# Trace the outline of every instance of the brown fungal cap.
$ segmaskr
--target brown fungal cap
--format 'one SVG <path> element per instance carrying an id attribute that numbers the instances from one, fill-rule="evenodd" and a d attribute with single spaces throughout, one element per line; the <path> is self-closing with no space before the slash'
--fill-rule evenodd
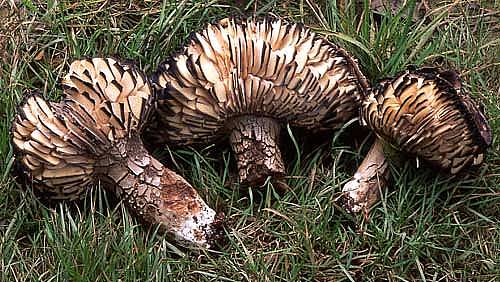
<path id="1" fill-rule="evenodd" d="M 185 143 L 203 142 L 215 139 L 214 132 L 219 132 L 232 117 L 244 115 L 257 115 L 271 117 L 281 121 L 289 121 L 292 125 L 310 128 L 327 127 L 335 127 L 354 116 L 360 97 L 359 80 L 367 84 L 353 60 L 346 52 L 299 24 L 286 23 L 280 20 L 245 21 L 237 22 L 233 19 L 225 19 L 216 24 L 207 26 L 203 31 L 191 35 L 191 40 L 179 54 L 169 59 L 160 66 L 152 81 L 159 90 L 158 108 L 160 121 L 168 127 L 169 135 L 162 137 Z"/>
<path id="2" fill-rule="evenodd" d="M 153 96 L 147 77 L 130 63 L 125 63 L 112 58 L 92 58 L 94 59 L 78 60 L 71 64 L 69 72 L 62 82 L 65 93 L 64 104 L 78 112 L 85 111 L 81 115 L 93 118 L 86 123 L 97 126 L 111 143 L 129 135 L 134 132 L 141 132 L 152 104 Z"/>
<path id="3" fill-rule="evenodd" d="M 401 73 L 392 79 L 384 81 L 374 88 L 372 92 L 363 103 L 361 115 L 363 122 L 376 132 L 379 137 L 393 145 L 397 149 L 416 155 L 452 173 L 456 173 L 467 166 L 480 164 L 483 159 L 483 153 L 491 143 L 491 130 L 483 113 L 470 97 L 463 92 L 458 75 L 452 71 L 443 71 L 433 68 L 424 68 L 417 70 L 411 70 Z"/>
<path id="4" fill-rule="evenodd" d="M 12 139 L 17 159 L 22 165 L 23 170 L 39 191 L 50 195 L 51 198 L 60 199 L 75 199 L 85 192 L 86 186 L 93 182 L 94 166 L 96 161 L 87 146 L 91 142 L 86 138 L 78 138 L 78 127 L 65 118 L 62 108 L 57 104 L 47 102 L 37 94 L 31 94 L 26 96 L 24 101 L 18 109 L 18 113 L 15 117 L 12 127 Z M 70 144 L 67 140 L 74 140 Z M 72 127 L 76 128 L 70 131 Z"/>
<path id="5" fill-rule="evenodd" d="M 238 21 L 234 19 L 225 19 L 191 35 L 191 39 L 179 53 L 160 65 L 153 79 L 158 95 L 156 120 L 148 134 L 158 141 L 164 140 L 177 145 L 210 142 L 218 138 L 231 135 L 232 131 L 246 128 L 248 132 L 236 135 L 249 137 L 249 142 L 240 149 L 233 147 L 237 153 L 238 163 L 242 162 L 244 158 L 238 155 L 238 151 L 248 152 L 249 147 L 265 147 L 264 150 L 275 151 L 278 136 L 271 136 L 259 129 L 252 130 L 253 124 L 247 120 L 260 117 L 272 120 L 261 122 L 272 131 L 281 122 L 288 122 L 292 125 L 311 129 L 334 128 L 356 115 L 362 89 L 368 85 L 356 63 L 346 52 L 300 24 L 266 18 L 262 20 Z M 261 176 L 258 171 L 262 168 L 247 168 L 256 172 L 244 171 L 240 165 L 240 177 L 245 182 L 250 174 L 254 174 L 257 182 L 271 174 L 283 174 L 284 167 L 277 149 L 277 160 L 267 160 Z M 252 165 L 255 159 L 250 157 L 249 161 Z M 245 143 L 237 138 L 236 142 Z"/>
<path id="6" fill-rule="evenodd" d="M 34 182 L 35 188 L 55 199 L 74 199 L 80 197 L 85 191 L 86 186 L 94 181 L 98 161 L 105 156 L 117 139 L 127 137 L 130 132 L 137 131 L 144 118 L 151 102 L 151 90 L 145 76 L 135 71 L 131 65 L 121 64 L 111 58 L 105 59 L 95 58 L 86 60 L 79 60 L 72 63 L 69 73 L 62 82 L 65 93 L 64 101 L 60 103 L 47 102 L 38 94 L 28 95 L 20 107 L 12 125 L 12 135 L 18 159 L 25 166 L 25 171 Z"/>
<path id="7" fill-rule="evenodd" d="M 98 180 L 103 181 L 109 189 L 125 202 L 127 206 L 145 222 L 151 224 L 160 224 L 165 231 L 173 235 L 180 242 L 201 247 L 208 247 L 208 239 L 211 235 L 215 212 L 206 205 L 191 185 L 180 176 L 166 168 L 146 151 L 139 136 L 152 104 L 153 96 L 149 82 L 145 75 L 130 64 L 111 58 L 94 58 L 74 61 L 71 65 L 68 75 L 62 80 L 64 99 L 59 103 L 46 102 L 38 95 L 29 96 L 21 106 L 12 126 L 13 141 L 17 157 L 29 177 L 33 179 L 33 187 L 54 199 L 73 199 L 81 196 L 86 190 L 86 186 Z"/>

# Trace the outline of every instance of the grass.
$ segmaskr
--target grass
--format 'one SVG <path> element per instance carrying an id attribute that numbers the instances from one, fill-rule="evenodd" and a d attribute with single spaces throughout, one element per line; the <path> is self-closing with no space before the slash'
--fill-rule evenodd
<path id="1" fill-rule="evenodd" d="M 497 281 L 500 274 L 500 153 L 497 136 L 500 132 L 500 48 L 498 19 L 500 7 L 499 1 L 439 1 L 422 17 L 411 19 L 405 16 L 416 6 L 410 2 L 400 13 L 383 17 L 370 13 L 367 1 L 332 1 L 328 2 L 300 1 L 237 1 L 233 2 L 203 1 L 115 1 L 93 0 L 77 2 L 24 0 L 11 7 L 7 1 L 1 4 L 0 48 L 1 68 L 0 91 L 0 229 L 0 281 L 185 281 L 416 281 Z M 283 130 L 283 149 L 288 166 L 286 185 L 244 188 L 237 185 L 234 159 L 227 145 L 220 144 L 199 148 L 185 148 L 162 152 L 171 167 L 183 175 L 196 187 L 211 206 L 225 212 L 229 220 L 226 230 L 227 238 L 215 251 L 194 251 L 178 248 L 154 229 L 141 226 L 126 211 L 123 204 L 97 186 L 90 191 L 86 200 L 78 203 L 60 203 L 49 205 L 40 202 L 29 189 L 18 185 L 10 174 L 12 151 L 9 141 L 9 127 L 16 108 L 26 90 L 38 89 L 48 98 L 56 100 L 61 95 L 57 82 L 67 69 L 72 59 L 87 56 L 117 55 L 137 61 L 140 67 L 151 73 L 159 62 L 181 45 L 191 31 L 201 28 L 205 23 L 230 15 L 246 16 L 267 13 L 305 23 L 357 56 L 365 73 L 373 82 L 405 68 L 407 64 L 436 65 L 459 70 L 471 95 L 484 104 L 494 133 L 494 141 L 483 166 L 468 176 L 450 177 L 425 168 L 416 169 L 410 162 L 392 169 L 395 180 L 368 217 L 347 215 L 335 202 L 344 184 L 360 162 L 371 141 L 366 132 L 352 123 L 340 131 L 312 137 L 296 129 Z"/>

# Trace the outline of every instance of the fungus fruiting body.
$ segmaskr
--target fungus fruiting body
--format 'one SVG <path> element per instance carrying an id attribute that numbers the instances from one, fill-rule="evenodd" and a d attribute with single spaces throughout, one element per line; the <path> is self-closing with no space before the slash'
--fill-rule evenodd
<path id="1" fill-rule="evenodd" d="M 463 90 L 458 74 L 453 71 L 445 71 L 434 68 L 424 68 L 416 70 L 409 70 L 399 74 L 395 78 L 384 80 L 372 89 L 362 103 L 361 112 L 361 122 L 375 132 L 377 139 L 370 152 L 351 181 L 344 186 L 348 209 L 355 212 L 367 209 L 378 200 L 378 194 L 379 188 L 384 186 L 389 174 L 387 163 L 384 153 L 384 147 L 403 152 L 421 159 L 445 172 L 456 174 L 471 166 L 480 164 L 483 160 L 484 153 L 491 144 L 492 140 L 491 130 L 481 109 Z"/>
<path id="2" fill-rule="evenodd" d="M 158 95 L 155 119 L 148 131 L 149 139 L 175 145 L 212 142 L 227 137 L 236 156 L 241 183 L 260 184 L 269 176 L 283 176 L 285 169 L 278 144 L 280 129 L 284 123 L 309 129 L 333 129 L 356 116 L 362 90 L 367 87 L 367 82 L 356 63 L 347 52 L 324 39 L 302 25 L 266 18 L 261 20 L 247 20 L 225 19 L 215 24 L 210 24 L 200 32 L 192 34 L 188 43 L 180 51 L 160 65 L 153 79 Z"/>
<path id="3" fill-rule="evenodd" d="M 207 206 L 194 189 L 180 176 L 165 167 L 147 152 L 139 135 L 143 128 L 153 101 L 153 97 L 150 85 L 145 75 L 131 64 L 111 58 L 95 58 L 79 60 L 72 63 L 68 74 L 62 81 L 64 99 L 59 103 L 47 102 L 38 94 L 28 95 L 19 107 L 12 126 L 13 143 L 16 151 L 16 156 L 28 178 L 32 181 L 34 189 L 52 199 L 75 199 L 84 196 L 88 186 L 100 180 L 123 200 L 132 211 L 149 224 L 160 224 L 161 228 L 183 243 L 203 247 L 209 247 L 209 238 L 213 232 L 215 217 L 215 212 Z"/>

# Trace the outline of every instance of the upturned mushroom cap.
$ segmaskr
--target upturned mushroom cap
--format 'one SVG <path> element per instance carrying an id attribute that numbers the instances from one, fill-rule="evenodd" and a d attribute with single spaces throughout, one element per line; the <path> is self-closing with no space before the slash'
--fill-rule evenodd
<path id="1" fill-rule="evenodd" d="M 437 166 L 454 174 L 468 166 L 480 164 L 483 159 L 483 154 L 492 141 L 491 130 L 483 113 L 476 103 L 462 90 L 461 84 L 458 74 L 453 71 L 444 71 L 434 68 L 423 68 L 416 70 L 409 70 L 399 74 L 395 78 L 386 80 L 377 85 L 363 103 L 361 112 L 362 122 L 375 131 L 378 137 L 389 143 L 398 150 L 413 154 L 436 165 Z"/>
<path id="2" fill-rule="evenodd" d="M 208 247 L 208 239 L 212 232 L 211 226 L 215 219 L 215 212 L 207 206 L 192 187 L 183 178 L 166 168 L 146 151 L 139 136 L 152 104 L 153 96 L 148 80 L 145 75 L 131 64 L 122 62 L 112 58 L 95 58 L 74 61 L 71 65 L 68 75 L 62 80 L 64 99 L 59 103 L 46 102 L 40 95 L 34 94 L 27 96 L 19 109 L 12 126 L 13 143 L 16 150 L 16 156 L 24 168 L 25 173 L 33 182 L 33 188 L 54 199 L 75 199 L 85 194 L 87 186 L 101 180 L 125 202 L 131 210 L 149 224 L 159 223 L 163 230 L 174 235 L 176 239 L 187 244 Z"/>
<path id="3" fill-rule="evenodd" d="M 157 106 L 159 124 L 159 137 L 184 144 L 211 141 L 224 133 L 224 127 L 232 117 L 247 115 L 265 116 L 288 122 L 292 125 L 309 128 L 335 128 L 354 116 L 357 112 L 361 95 L 360 85 L 367 87 L 366 79 L 359 70 L 356 62 L 347 52 L 326 40 L 300 24 L 266 18 L 262 20 L 239 21 L 234 19 L 224 19 L 215 24 L 210 24 L 200 32 L 191 34 L 188 44 L 177 54 L 162 63 L 152 81 L 159 91 Z"/>
<path id="4" fill-rule="evenodd" d="M 210 24 L 201 31 L 192 34 L 189 41 L 179 53 L 169 58 L 160 65 L 152 80 L 158 92 L 156 121 L 153 122 L 147 133 L 154 141 L 164 142 L 176 145 L 209 142 L 222 137 L 227 137 L 237 125 L 234 121 L 242 117 L 263 117 L 295 126 L 311 129 L 330 129 L 338 127 L 357 114 L 362 90 L 368 86 L 366 79 L 359 70 L 356 62 L 347 52 L 326 40 L 300 24 L 266 18 L 261 20 L 248 20 L 224 19 L 215 24 Z M 267 127 L 274 128 L 274 124 Z"/>
<path id="5" fill-rule="evenodd" d="M 23 171 L 33 183 L 35 189 L 53 199 L 68 199 L 72 200 L 78 198 L 85 193 L 87 186 L 93 183 L 94 178 L 96 158 L 88 148 L 97 149 L 91 146 L 91 142 L 76 124 L 67 122 L 64 118 L 65 113 L 59 104 L 45 101 L 40 95 L 33 93 L 26 96 L 19 107 L 12 126 L 12 139 L 17 160 L 22 164 Z M 76 137 L 83 136 L 83 138 Z"/>
<path id="6" fill-rule="evenodd" d="M 398 74 L 395 78 L 385 80 L 376 86 L 364 100 L 361 110 L 361 121 L 376 132 L 377 137 L 374 144 L 351 180 L 344 185 L 342 201 L 345 208 L 350 212 L 364 211 L 367 215 L 372 205 L 379 200 L 380 190 L 384 189 L 390 176 L 388 161 L 395 159 L 387 156 L 388 152 L 402 151 L 418 156 L 451 173 L 457 173 L 468 166 L 480 164 L 483 159 L 483 153 L 492 141 L 491 130 L 481 110 L 467 94 L 463 93 L 458 74 L 452 71 L 444 71 L 433 68 L 423 68 L 418 70 L 409 70 Z"/>

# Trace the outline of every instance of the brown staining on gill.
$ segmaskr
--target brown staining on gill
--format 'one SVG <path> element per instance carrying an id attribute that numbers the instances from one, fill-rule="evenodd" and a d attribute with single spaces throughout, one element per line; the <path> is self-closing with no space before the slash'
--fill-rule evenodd
<path id="1" fill-rule="evenodd" d="M 68 75 L 62 80 L 64 99 L 59 103 L 46 102 L 39 94 L 28 95 L 20 106 L 12 126 L 13 141 L 18 159 L 23 165 L 28 176 L 34 180 L 34 188 L 46 194 L 53 199 L 75 199 L 83 195 L 88 185 L 94 182 L 97 174 L 101 174 L 100 169 L 111 165 L 118 160 L 111 152 L 116 152 L 116 145 L 119 140 L 123 140 L 139 131 L 142 122 L 147 114 L 146 110 L 151 103 L 151 90 L 146 78 L 131 65 L 121 63 L 114 59 L 93 58 L 85 60 L 79 60 L 72 63 Z"/>
<path id="2" fill-rule="evenodd" d="M 134 132 L 141 131 L 152 104 L 152 94 L 147 77 L 141 72 L 136 70 L 134 66 L 111 59 L 94 58 L 86 60 L 79 60 L 72 63 L 70 71 L 63 81 L 63 88 L 65 92 L 64 103 L 77 112 L 84 121 L 87 126 L 93 125 L 99 127 L 97 132 L 91 134 L 103 135 L 107 140 L 100 138 L 101 143 L 108 142 L 114 142 L 119 139 L 127 137 Z"/>
<path id="3" fill-rule="evenodd" d="M 174 55 L 160 65 L 153 81 L 158 92 L 157 111 L 151 126 L 147 131 L 148 139 L 178 145 L 210 142 L 232 135 L 226 130 L 232 128 L 233 120 L 246 116 L 254 116 L 270 118 L 279 123 L 289 122 L 293 126 L 305 127 L 311 129 L 334 129 L 356 115 L 362 90 L 367 84 L 356 63 L 346 52 L 300 24 L 266 18 L 262 20 L 246 20 L 225 19 L 215 24 L 210 24 L 200 32 L 192 34 L 189 41 L 178 54 Z M 258 172 L 255 179 L 262 182 L 268 172 Z M 270 144 L 264 146 L 275 149 L 279 153 L 277 146 Z M 278 164 L 278 175 L 285 173 Z M 240 172 L 240 176 L 244 176 L 247 172 Z M 250 148 L 247 152 L 258 151 Z M 249 131 L 258 131 L 262 129 L 252 129 Z M 249 180 L 242 178 L 243 183 Z"/>
<path id="4" fill-rule="evenodd" d="M 59 103 L 47 103 L 37 94 L 29 95 L 19 109 L 12 127 L 13 141 L 17 157 L 29 178 L 33 179 L 33 188 L 54 199 L 74 199 L 83 195 L 88 185 L 100 179 L 125 202 L 130 209 L 144 221 L 151 224 L 160 223 L 165 231 L 173 234 L 181 241 L 203 247 L 208 247 L 206 238 L 215 214 L 201 199 L 193 188 L 182 177 L 167 169 L 147 152 L 139 136 L 146 120 L 154 98 L 147 78 L 131 64 L 121 62 L 112 58 L 94 58 L 74 61 L 71 65 L 68 75 L 62 80 L 64 99 Z M 204 223 L 196 224 L 190 223 L 191 217 L 204 216 Z M 190 233 L 196 233 L 196 239 Z M 205 213 L 200 212 L 202 206 Z"/>
<path id="5" fill-rule="evenodd" d="M 362 112 L 363 122 L 376 132 L 378 136 L 393 145 L 396 149 L 416 155 L 454 174 L 471 165 L 476 165 L 482 162 L 484 152 L 491 143 L 491 131 L 484 115 L 479 108 L 466 94 L 462 93 L 461 85 L 457 74 L 449 71 L 444 72 L 436 69 L 426 68 L 420 70 L 404 72 L 393 79 L 385 81 L 373 89 L 373 91 L 363 103 Z"/>
<path id="6" fill-rule="evenodd" d="M 28 95 L 19 109 L 12 126 L 13 142 L 16 146 L 18 157 L 28 173 L 37 181 L 35 187 L 48 193 L 50 198 L 65 199 L 75 199 L 85 192 L 86 185 L 94 181 L 95 175 L 101 173 L 99 168 L 111 166 L 116 160 L 109 151 L 116 151 L 113 146 L 115 141 L 128 136 L 131 132 L 139 130 L 138 124 L 146 113 L 135 110 L 150 102 L 150 89 L 143 74 L 136 72 L 132 66 L 119 64 L 115 59 L 93 59 L 76 61 L 71 65 L 69 74 L 62 80 L 65 96 L 61 103 L 46 102 L 37 94 Z M 133 100 L 134 94 L 142 98 Z M 115 92 L 119 89 L 120 93 Z"/>
<path id="7" fill-rule="evenodd" d="M 343 188 L 343 200 L 348 211 L 355 212 L 363 211 L 367 213 L 370 208 L 379 198 L 379 190 L 385 188 L 389 172 L 387 168 L 387 159 L 392 160 L 389 154 L 395 150 L 419 157 L 452 174 L 456 174 L 473 165 L 479 165 L 483 160 L 483 154 L 490 145 L 492 140 L 490 128 L 484 114 L 477 104 L 463 91 L 458 74 L 453 71 L 444 71 L 434 68 L 423 68 L 416 70 L 409 70 L 399 74 L 394 78 L 385 80 L 375 87 L 363 102 L 361 110 L 362 122 L 376 132 L 377 140 L 352 179 Z"/>
<path id="8" fill-rule="evenodd" d="M 15 117 L 11 128 L 15 154 L 29 180 L 31 180 L 38 191 L 54 199 L 76 199 L 82 196 L 89 184 L 93 183 L 93 177 L 96 161 L 88 147 L 92 140 L 86 136 L 79 136 L 80 130 L 71 119 L 67 117 L 59 105 L 45 101 L 37 94 L 32 94 L 25 97 L 24 101 L 18 109 L 18 113 Z"/>

